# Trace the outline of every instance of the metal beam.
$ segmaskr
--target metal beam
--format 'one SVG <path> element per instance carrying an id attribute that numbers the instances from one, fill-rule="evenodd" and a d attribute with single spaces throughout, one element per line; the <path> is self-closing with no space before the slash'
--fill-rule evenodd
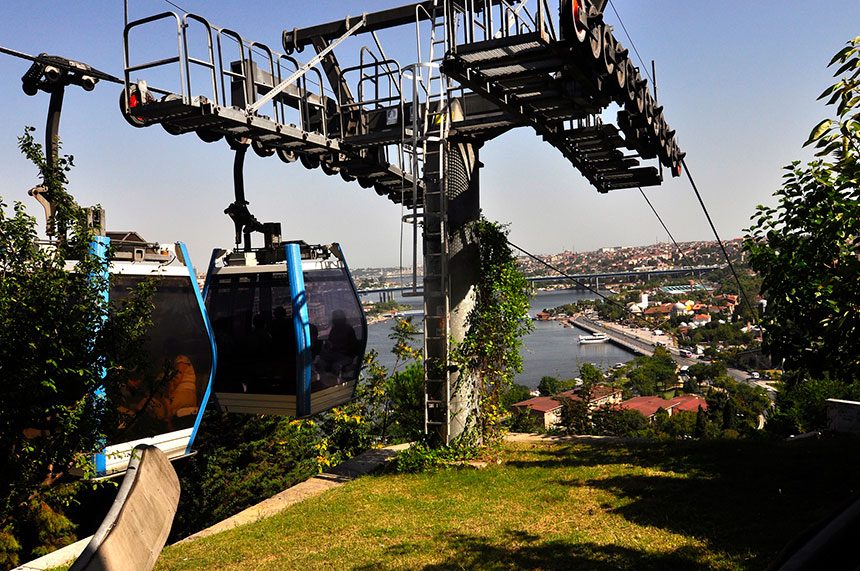
<path id="1" fill-rule="evenodd" d="M 315 38 L 320 38 L 324 40 L 331 40 L 340 36 L 348 30 L 356 20 L 363 18 L 365 23 L 363 32 L 371 32 L 413 23 L 418 19 L 423 20 L 429 19 L 428 15 L 432 12 L 433 0 L 427 0 L 407 5 L 371 13 L 366 13 L 361 16 L 350 16 L 344 19 L 299 29 L 285 30 L 282 35 L 283 48 L 289 53 L 294 50 L 299 51 L 312 44 Z M 416 10 L 420 5 L 424 10 Z"/>
<path id="2" fill-rule="evenodd" d="M 295 50 L 299 51 L 312 44 L 314 37 L 330 40 L 338 37 L 346 31 L 357 18 L 361 17 L 365 18 L 365 26 L 361 33 L 377 31 L 414 23 L 431 19 L 433 12 L 434 0 L 425 0 L 402 6 L 364 14 L 304 28 L 295 28 L 291 30 L 285 30 L 282 34 L 283 48 L 289 52 Z M 454 0 L 454 5 L 462 10 L 467 0 Z M 496 5 L 501 3 L 505 0 L 490 0 L 490 5 Z M 474 9 L 482 8 L 483 2 Z"/>
<path id="3" fill-rule="evenodd" d="M 343 106 L 354 103 L 355 101 L 348 84 L 343 75 L 338 61 L 333 51 L 328 51 L 320 62 L 339 105 Z M 329 41 L 319 37 L 312 38 L 313 45 L 318 55 L 324 52 L 330 45 Z"/>

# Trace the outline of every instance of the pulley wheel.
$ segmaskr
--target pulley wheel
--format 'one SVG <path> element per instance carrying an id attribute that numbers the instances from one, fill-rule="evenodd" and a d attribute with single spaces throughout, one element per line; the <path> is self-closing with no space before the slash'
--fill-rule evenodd
<path id="1" fill-rule="evenodd" d="M 120 92 L 119 103 L 122 115 L 127 122 L 134 127 L 139 128 L 148 126 L 152 123 L 143 118 L 133 114 L 134 109 L 154 101 L 154 97 L 148 92 L 144 102 L 137 85 L 131 85 L 128 91 L 128 105 L 126 102 L 126 94 L 125 90 Z"/>
<path id="2" fill-rule="evenodd" d="M 275 149 L 265 146 L 263 143 L 256 140 L 251 141 L 251 146 L 254 152 L 259 156 L 264 158 L 272 156 L 275 152 Z"/>
<path id="3" fill-rule="evenodd" d="M 357 178 L 359 184 L 362 188 L 369 189 L 374 187 L 374 184 L 371 179 L 366 178 L 362 177 Z"/>
<path id="4" fill-rule="evenodd" d="M 356 180 L 355 177 L 351 176 L 346 170 L 340 169 L 339 173 L 342 179 L 346 182 L 352 182 Z"/>
<path id="5" fill-rule="evenodd" d="M 183 132 L 181 128 L 175 125 L 170 124 L 163 121 L 161 124 L 164 130 L 168 133 L 172 135 L 177 136 L 183 134 Z"/>
<path id="6" fill-rule="evenodd" d="M 668 128 L 662 110 L 655 118 L 655 119 L 651 126 L 652 132 L 655 136 L 657 143 L 662 149 L 666 145 Z"/>
<path id="7" fill-rule="evenodd" d="M 335 166 L 328 161 L 321 161 L 320 166 L 321 170 L 328 176 L 332 176 L 336 175 L 340 171 L 339 167 Z"/>
<path id="8" fill-rule="evenodd" d="M 222 134 L 207 128 L 199 128 L 195 130 L 195 131 L 199 138 L 203 141 L 207 143 L 213 143 L 219 141 L 223 136 Z"/>
<path id="9" fill-rule="evenodd" d="M 298 158 L 295 152 L 279 148 L 275 150 L 278 157 L 282 162 L 286 163 L 290 163 L 295 162 Z"/>
<path id="10" fill-rule="evenodd" d="M 567 0 L 562 2 L 560 9 L 560 20 L 562 24 L 562 29 L 565 39 L 581 43 L 585 42 L 587 35 L 587 21 L 586 12 L 582 5 L 582 0 Z"/>
<path id="11" fill-rule="evenodd" d="M 594 61 L 598 62 L 601 60 L 603 52 L 603 38 L 604 24 L 598 24 L 591 29 L 590 33 L 589 44 L 591 55 Z"/>
<path id="12" fill-rule="evenodd" d="M 626 88 L 626 77 L 628 66 L 628 61 L 626 57 L 626 51 L 619 42 L 616 44 L 615 65 L 614 75 L 615 79 L 615 86 L 622 94 Z"/>
<path id="13" fill-rule="evenodd" d="M 230 149 L 234 150 L 238 150 L 243 147 L 247 147 L 251 142 L 249 138 L 245 137 L 241 137 L 233 135 L 227 135 L 225 139 Z"/>
<path id="14" fill-rule="evenodd" d="M 314 169 L 320 167 L 320 161 L 319 157 L 315 155 L 311 155 L 304 153 L 300 153 L 299 156 L 300 161 L 303 166 L 308 169 Z"/>
<path id="15" fill-rule="evenodd" d="M 639 74 L 631 60 L 627 58 L 625 65 L 625 77 L 624 98 L 627 103 L 631 103 L 635 100 L 636 94 L 636 86 L 639 80 Z"/>
<path id="16" fill-rule="evenodd" d="M 650 92 L 646 87 L 644 91 L 643 117 L 645 121 L 646 127 L 649 127 L 648 131 L 650 134 L 650 127 L 654 121 L 655 107 L 655 103 L 652 96 Z"/>
<path id="17" fill-rule="evenodd" d="M 615 39 L 609 26 L 603 26 L 603 37 L 602 56 L 601 60 L 602 64 L 602 71 L 609 75 L 613 75 L 615 67 L 616 45 Z"/>
<path id="18" fill-rule="evenodd" d="M 184 132 L 181 127 L 164 122 L 161 123 L 164 130 L 168 133 L 175 136 L 181 135 Z M 182 98 L 178 95 L 174 94 L 168 94 L 161 98 L 161 101 L 164 102 L 180 100 Z"/>
<path id="19" fill-rule="evenodd" d="M 634 111 L 635 112 L 641 115 L 645 112 L 645 104 L 647 93 L 647 86 L 644 82 L 640 82 L 637 88 L 636 92 L 636 96 L 632 102 Z"/>

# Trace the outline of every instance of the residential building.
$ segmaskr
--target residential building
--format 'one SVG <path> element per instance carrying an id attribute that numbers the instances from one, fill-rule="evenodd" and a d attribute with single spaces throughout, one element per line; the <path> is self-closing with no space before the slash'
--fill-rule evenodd
<path id="1" fill-rule="evenodd" d="M 581 400 L 578 389 L 564 391 L 552 397 L 546 396 L 535 397 L 512 404 L 514 408 L 521 411 L 527 411 L 534 416 L 538 423 L 542 425 L 545 429 L 549 429 L 559 424 L 561 420 L 562 402 L 565 398 L 573 400 Z M 589 410 L 594 410 L 599 407 L 617 405 L 621 403 L 621 390 L 607 385 L 599 384 L 593 387 L 588 403 Z"/>
<path id="2" fill-rule="evenodd" d="M 696 412 L 701 405 L 702 410 L 707 410 L 708 405 L 705 399 L 698 395 L 683 395 L 669 399 L 665 399 L 659 396 L 645 396 L 635 397 L 622 402 L 618 406 L 621 408 L 637 411 L 650 420 L 652 420 L 659 409 L 665 410 L 670 416 L 677 412 L 685 411 Z"/>

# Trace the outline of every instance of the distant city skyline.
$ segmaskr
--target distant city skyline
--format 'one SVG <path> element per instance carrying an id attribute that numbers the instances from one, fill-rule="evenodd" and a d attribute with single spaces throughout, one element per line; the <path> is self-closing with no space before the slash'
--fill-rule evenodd
<path id="1" fill-rule="evenodd" d="M 815 123 L 832 113 L 816 97 L 833 81 L 826 63 L 856 32 L 860 3 L 841 0 L 826 3 L 776 2 L 688 2 L 613 0 L 648 68 L 655 59 L 659 98 L 723 239 L 739 237 L 759 203 L 772 204 L 771 195 L 780 185 L 783 166 L 794 160 L 808 161 L 812 153 L 800 147 Z M 223 210 L 232 200 L 232 155 L 224 142 L 205 144 L 193 135 L 171 137 L 158 126 L 136 130 L 126 124 L 118 111 L 119 86 L 101 82 L 91 94 L 76 88 L 68 89 L 61 130 L 65 151 L 76 156 L 69 187 L 81 204 L 103 204 L 110 230 L 136 230 L 151 241 L 187 241 L 198 269 L 205 265 L 212 247 L 230 247 L 234 228 Z M 482 208 L 488 218 L 511 224 L 511 241 L 536 254 L 649 244 L 667 238 L 636 188 L 599 195 L 560 154 L 523 127 L 487 143 L 480 151 Z M 281 221 L 285 239 L 342 243 L 352 267 L 390 267 L 399 265 L 401 230 L 405 236 L 404 265 L 411 265 L 411 227 L 400 228 L 401 208 L 354 183 L 272 158 L 261 159 L 250 154 L 246 166 L 246 187 L 252 210 L 261 221 Z M 83 61 L 114 75 L 122 75 L 122 3 L 104 0 L 82 3 L 6 0 L 0 6 L 0 45 L 33 54 L 45 52 Z M 396 0 L 350 3 L 322 0 L 313 3 L 265 0 L 239 4 L 221 1 L 184 0 L 175 4 L 280 50 L 280 31 L 404 4 Z M 22 200 L 42 224 L 42 211 L 26 191 L 37 184 L 36 171 L 18 152 L 16 142 L 25 125 L 37 126 L 41 140 L 49 98 L 44 92 L 29 98 L 20 89 L 20 77 L 29 64 L 0 54 L 0 194 L 6 203 Z M 712 237 L 685 176 L 645 190 L 678 241 L 708 240 Z M 389 55 L 410 64 L 411 31 L 395 32 Z M 175 9 L 162 0 L 143 0 L 129 3 L 134 17 Z M 631 47 L 612 9 L 607 6 L 606 21 L 616 26 L 615 35 Z M 345 44 L 345 53 L 357 53 L 359 44 Z"/>

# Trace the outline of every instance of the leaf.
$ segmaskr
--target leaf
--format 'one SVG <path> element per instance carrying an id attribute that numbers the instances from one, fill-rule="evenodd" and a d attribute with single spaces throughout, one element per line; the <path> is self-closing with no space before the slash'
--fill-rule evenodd
<path id="1" fill-rule="evenodd" d="M 849 54 L 855 49 L 853 44 L 849 42 L 849 44 L 836 53 L 828 64 L 828 68 L 837 62 L 841 61 Z"/>
<path id="2" fill-rule="evenodd" d="M 842 65 L 834 74 L 836 76 L 841 75 L 845 72 L 852 68 L 858 67 L 859 60 L 855 56 L 855 58 L 849 60 Z"/>
<path id="3" fill-rule="evenodd" d="M 817 100 L 820 100 L 829 95 L 833 93 L 833 92 L 837 87 L 838 83 L 830 86 L 817 97 Z"/>
<path id="4" fill-rule="evenodd" d="M 825 119 L 818 124 L 811 132 L 807 140 L 803 146 L 807 146 L 819 139 L 826 133 L 828 132 L 833 122 L 829 119 Z"/>

